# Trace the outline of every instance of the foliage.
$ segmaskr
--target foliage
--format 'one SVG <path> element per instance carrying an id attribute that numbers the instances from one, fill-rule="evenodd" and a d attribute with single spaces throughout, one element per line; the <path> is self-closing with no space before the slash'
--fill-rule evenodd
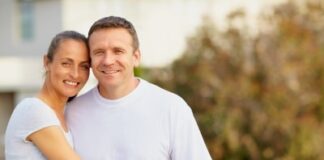
<path id="1" fill-rule="evenodd" d="M 187 47 L 182 57 L 166 68 L 143 70 L 142 75 L 159 85 L 181 95 L 191 107 L 197 119 L 213 159 L 282 159 L 286 160 L 301 159 L 319 159 L 324 157 L 322 150 L 324 142 L 324 27 L 324 7 L 322 1 L 310 1 L 298 3 L 292 1 L 275 7 L 262 15 L 260 20 L 257 34 L 250 32 L 244 23 L 240 26 L 234 25 L 236 20 L 244 20 L 244 12 L 240 11 L 234 12 L 228 18 L 228 30 L 221 31 L 206 17 L 205 22 L 187 42 Z"/>

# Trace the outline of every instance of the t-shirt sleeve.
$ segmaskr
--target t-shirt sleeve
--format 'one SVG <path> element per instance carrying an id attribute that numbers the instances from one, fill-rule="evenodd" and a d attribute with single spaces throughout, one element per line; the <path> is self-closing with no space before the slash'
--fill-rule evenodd
<path id="1" fill-rule="evenodd" d="M 53 110 L 44 104 L 40 102 L 34 101 L 30 101 L 32 102 L 27 103 L 17 106 L 17 110 L 13 116 L 15 116 L 16 126 L 19 138 L 20 138 L 26 142 L 29 142 L 25 139 L 33 133 L 44 128 L 55 125 L 60 126 L 59 120 L 57 119 L 55 114 Z"/>
<path id="2" fill-rule="evenodd" d="M 191 160 L 211 160 L 211 158 L 202 136 L 191 109 L 184 101 L 180 101 L 180 102 L 176 108 L 173 112 L 172 118 L 173 118 L 172 122 L 171 145 L 171 149 L 172 147 L 171 154 L 172 160 L 184 160 L 182 159 Z"/>

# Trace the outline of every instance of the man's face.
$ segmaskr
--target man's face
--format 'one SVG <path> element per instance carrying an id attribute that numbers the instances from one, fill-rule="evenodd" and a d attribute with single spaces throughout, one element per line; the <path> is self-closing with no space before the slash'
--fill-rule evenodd
<path id="1" fill-rule="evenodd" d="M 120 28 L 111 28 L 109 29 L 100 29 L 92 33 L 89 38 L 91 64 L 95 77 L 99 80 L 99 85 L 107 89 L 112 89 L 120 87 L 128 87 L 134 78 L 133 68 L 139 65 L 140 54 L 138 50 L 134 50 L 133 45 L 133 41 L 131 36 L 126 29 Z"/>

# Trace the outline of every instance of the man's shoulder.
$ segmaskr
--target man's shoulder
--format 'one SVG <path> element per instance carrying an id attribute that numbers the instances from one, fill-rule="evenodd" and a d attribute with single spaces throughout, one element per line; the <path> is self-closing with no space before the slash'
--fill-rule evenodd
<path id="1" fill-rule="evenodd" d="M 179 105 L 187 105 L 184 99 L 179 95 L 173 92 L 163 88 L 153 83 L 149 82 L 146 81 L 147 88 L 147 92 L 149 96 L 152 96 L 152 98 L 161 102 L 166 103 L 170 102 L 171 103 L 175 103 Z M 154 97 L 156 98 L 153 98 Z"/>
<path id="2" fill-rule="evenodd" d="M 174 98 L 178 98 L 183 99 L 180 96 L 175 93 L 173 93 L 173 92 L 161 87 L 162 86 L 158 86 L 158 85 L 151 82 L 145 81 L 144 82 L 149 92 L 152 94 L 158 95 L 163 97 Z"/>

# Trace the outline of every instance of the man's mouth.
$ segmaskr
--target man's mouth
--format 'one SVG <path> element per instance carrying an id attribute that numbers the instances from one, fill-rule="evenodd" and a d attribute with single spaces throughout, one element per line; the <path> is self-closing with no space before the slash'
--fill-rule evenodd
<path id="1" fill-rule="evenodd" d="M 120 71 L 118 70 L 102 70 L 101 72 L 105 74 L 114 74 Z"/>

